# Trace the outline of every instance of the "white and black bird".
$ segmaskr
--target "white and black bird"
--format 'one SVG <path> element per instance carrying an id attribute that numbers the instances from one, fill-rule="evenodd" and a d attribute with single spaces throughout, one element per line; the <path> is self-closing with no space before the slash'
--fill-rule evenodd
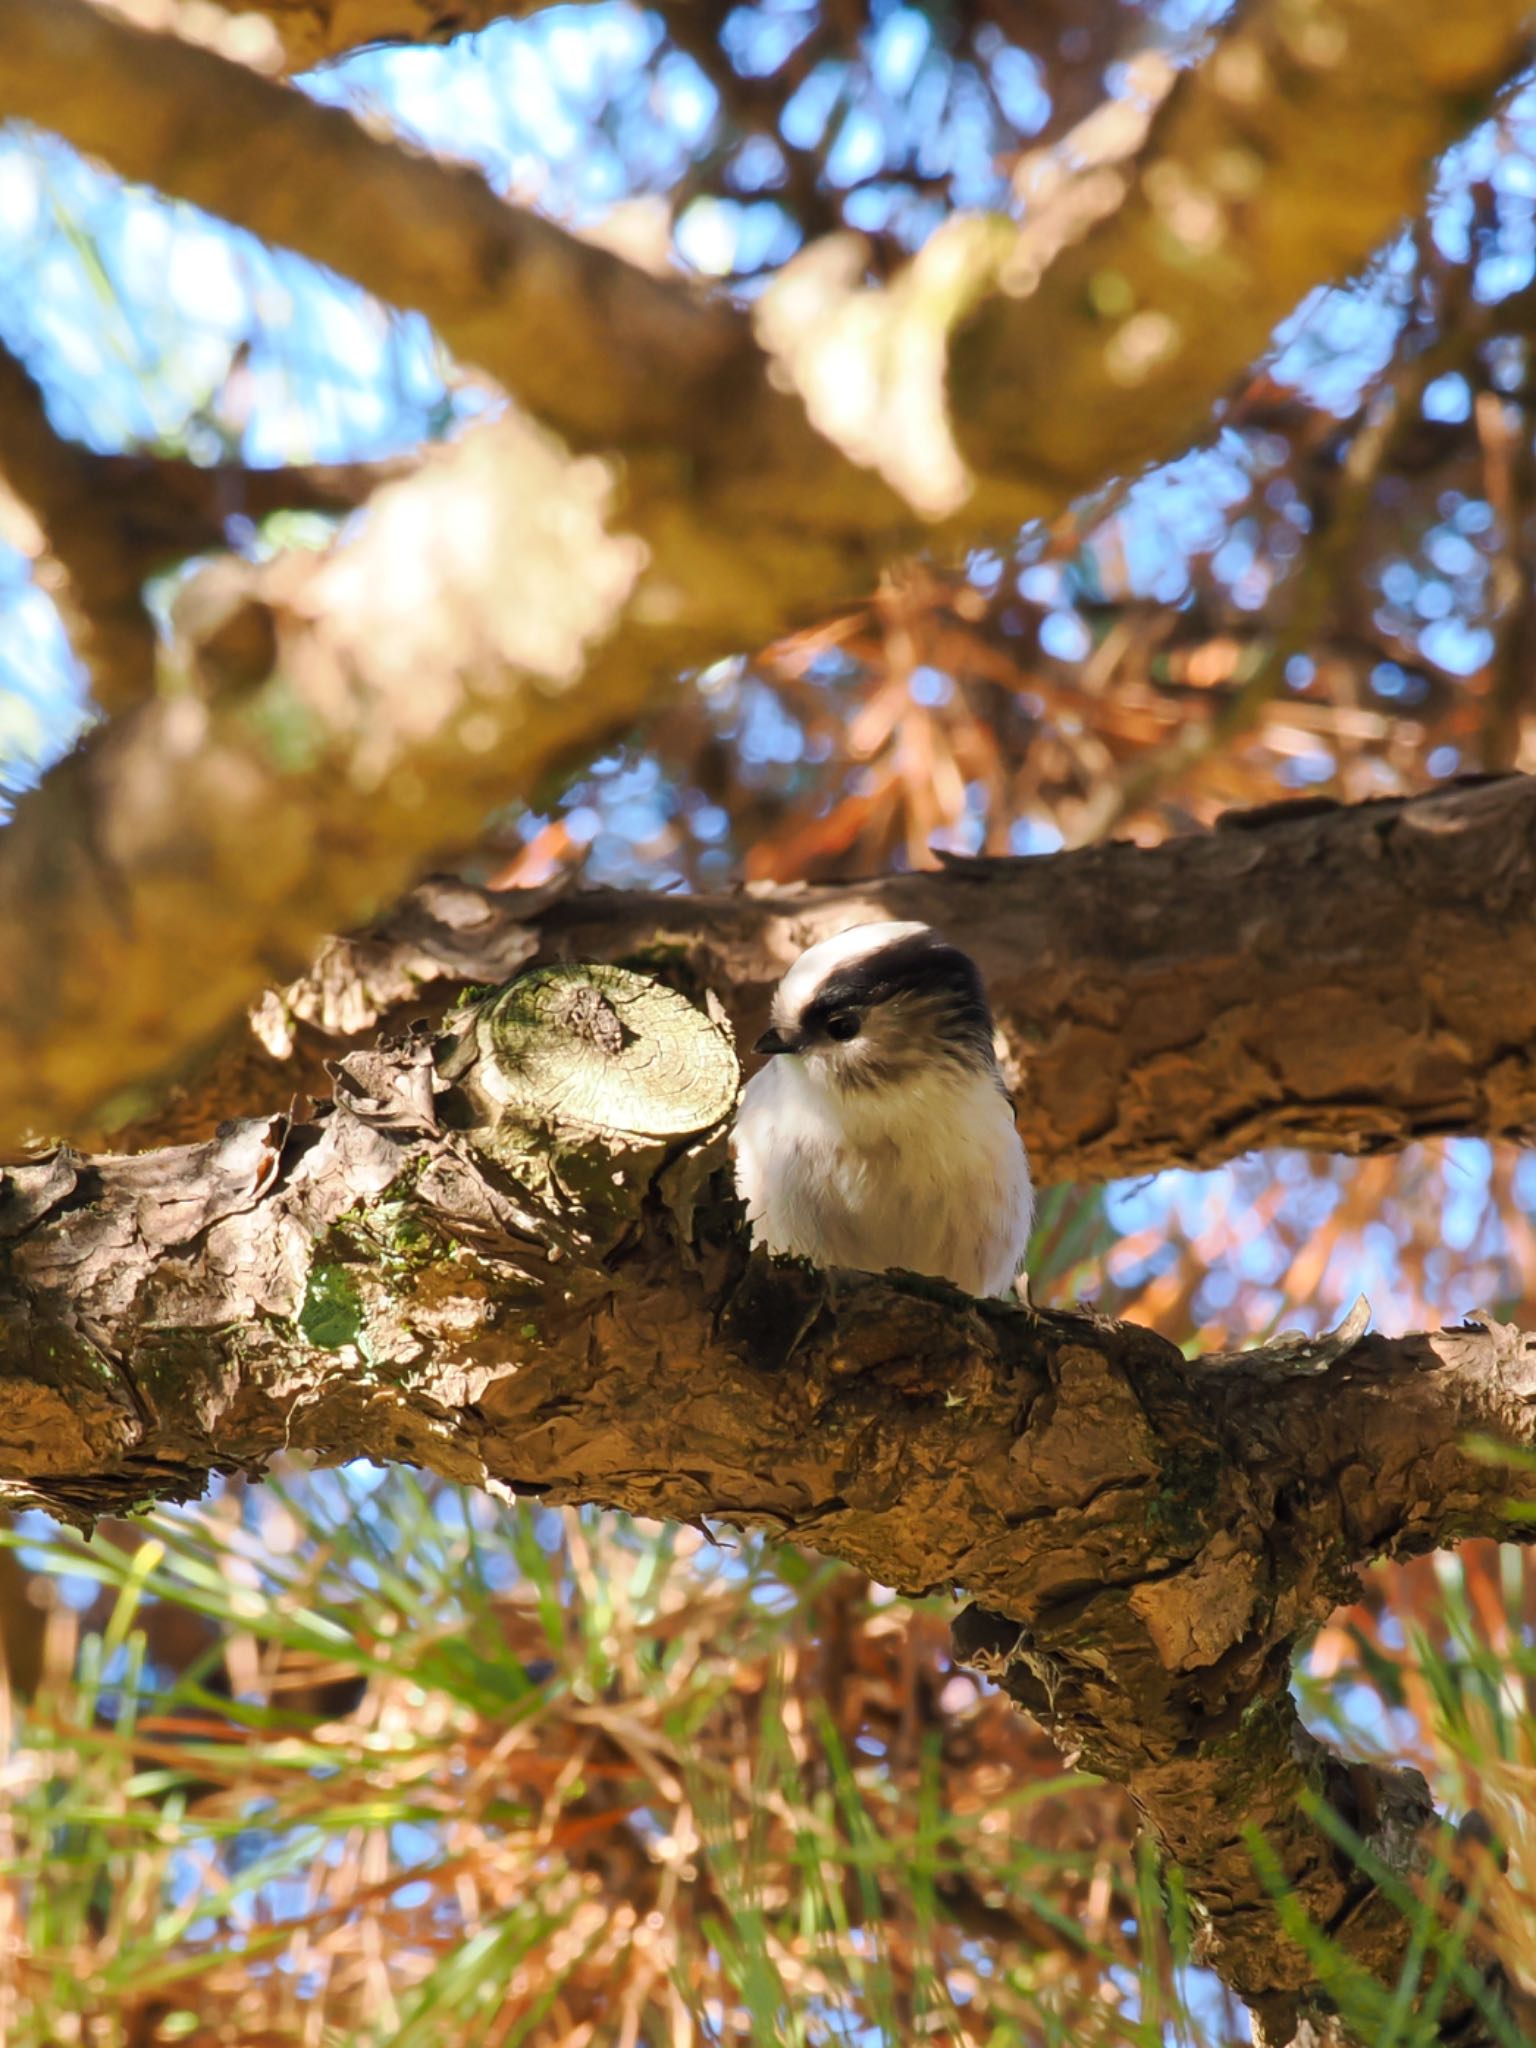
<path id="1" fill-rule="evenodd" d="M 970 957 L 919 922 L 863 924 L 810 947 L 792 966 L 775 992 L 771 1027 L 753 1049 L 772 1056 L 744 1090 L 732 1138 L 737 1187 L 746 1203 L 755 1246 L 827 1266 L 879 1271 L 895 1268 L 940 1277 L 979 1297 L 1009 1292 L 1020 1270 L 1032 1219 L 1033 1193 L 1027 1159 L 995 1054 L 992 1017 L 979 971 Z"/>

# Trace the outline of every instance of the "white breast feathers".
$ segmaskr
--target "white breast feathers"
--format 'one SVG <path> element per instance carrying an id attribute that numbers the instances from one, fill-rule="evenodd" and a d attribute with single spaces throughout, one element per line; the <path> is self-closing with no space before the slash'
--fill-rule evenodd
<path id="1" fill-rule="evenodd" d="M 823 1086 L 799 1059 L 777 1058 L 751 1079 L 744 1092 L 732 1142 L 738 1189 L 747 1205 L 754 1243 L 776 1254 L 803 1256 L 821 1267 L 841 1266 L 876 1272 L 896 1268 L 943 1278 L 975 1296 L 1007 1293 L 1022 1265 L 1032 1217 L 1033 1193 L 1024 1147 L 1015 1127 L 1010 1103 L 992 1075 L 946 1062 L 889 1086 L 849 1091 Z"/>

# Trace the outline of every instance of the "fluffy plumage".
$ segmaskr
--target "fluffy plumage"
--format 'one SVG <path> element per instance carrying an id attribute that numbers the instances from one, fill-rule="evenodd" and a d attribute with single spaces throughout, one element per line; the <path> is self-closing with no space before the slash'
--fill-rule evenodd
<path id="1" fill-rule="evenodd" d="M 920 923 L 860 925 L 808 949 L 786 974 L 775 994 L 771 1026 L 755 1049 L 774 1056 L 746 1085 L 732 1139 L 738 1188 L 746 1203 L 756 1245 L 827 1265 L 874 1271 L 898 1268 L 941 1277 L 977 1296 L 1006 1293 L 1020 1269 L 1034 1206 L 1028 1163 L 994 1054 L 992 1017 L 975 962 Z"/>

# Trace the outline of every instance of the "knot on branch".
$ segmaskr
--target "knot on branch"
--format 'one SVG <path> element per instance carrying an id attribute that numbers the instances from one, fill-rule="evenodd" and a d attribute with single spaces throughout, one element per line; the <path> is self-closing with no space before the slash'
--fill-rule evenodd
<path id="1" fill-rule="evenodd" d="M 486 1165 L 510 1177 L 531 1205 L 557 1218 L 577 1218 L 587 1247 L 611 1246 L 633 1222 L 672 1154 L 703 1155 L 705 1148 L 684 1141 L 717 1132 L 734 1105 L 740 1073 L 729 1028 L 719 1010 L 702 1011 L 677 992 L 638 973 L 608 965 L 565 965 L 532 971 L 460 1008 L 434 1054 L 446 1124 L 458 1128 Z M 669 1204 L 685 1231 L 707 1163 L 670 1174 Z"/>
<path id="2" fill-rule="evenodd" d="M 525 974 L 462 1013 L 455 1044 L 437 1061 L 440 1074 L 459 1083 L 495 1128 L 511 1122 L 593 1138 L 647 1141 L 692 1135 L 724 1119 L 734 1102 L 740 1074 L 727 1026 L 663 985 L 626 969 L 604 965 L 550 967 Z"/>

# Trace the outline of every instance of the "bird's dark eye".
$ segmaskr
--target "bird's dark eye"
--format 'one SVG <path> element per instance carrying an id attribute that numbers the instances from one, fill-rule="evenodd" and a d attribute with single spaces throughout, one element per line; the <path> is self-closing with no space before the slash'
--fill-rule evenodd
<path id="1" fill-rule="evenodd" d="M 858 1035 L 861 1027 L 861 1020 L 858 1014 L 852 1011 L 840 1011 L 828 1018 L 825 1029 L 828 1037 L 835 1041 L 842 1042 L 850 1041 Z"/>

